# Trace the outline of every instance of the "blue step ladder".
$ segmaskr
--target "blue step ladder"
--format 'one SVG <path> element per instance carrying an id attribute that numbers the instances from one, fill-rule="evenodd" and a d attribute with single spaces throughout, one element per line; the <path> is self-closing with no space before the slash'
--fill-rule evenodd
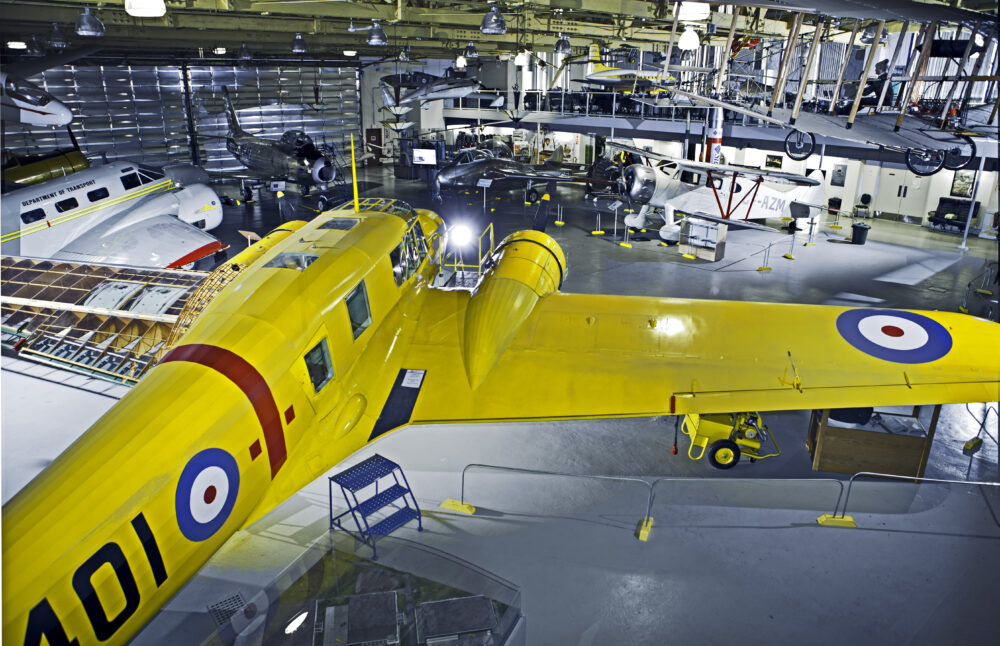
<path id="1" fill-rule="evenodd" d="M 415 518 L 418 522 L 418 531 L 423 531 L 419 507 L 400 466 L 391 460 L 376 454 L 364 461 L 339 473 L 329 477 L 330 497 L 330 527 L 341 529 L 373 549 L 373 560 L 377 560 L 376 538 L 386 536 Z M 334 483 L 341 488 L 348 510 L 336 516 L 333 509 Z M 371 526 L 367 518 L 391 504 L 397 510 Z M 351 514 L 357 528 L 356 532 L 346 527 L 340 519 Z M 359 501 L 358 493 L 374 485 L 374 494 Z M 392 504 L 401 500 L 402 507 Z"/>

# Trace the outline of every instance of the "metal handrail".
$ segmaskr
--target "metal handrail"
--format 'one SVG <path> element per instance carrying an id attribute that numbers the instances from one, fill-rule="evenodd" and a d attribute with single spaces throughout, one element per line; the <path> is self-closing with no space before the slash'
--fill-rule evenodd
<path id="1" fill-rule="evenodd" d="M 987 482 L 931 478 L 872 472 L 859 472 L 852 475 L 848 482 L 848 486 L 845 494 L 842 490 L 843 504 L 843 509 L 838 517 L 837 513 L 840 508 L 840 497 L 839 497 L 833 513 L 833 518 L 844 518 L 846 514 L 849 498 L 854 481 L 860 477 L 872 477 L 899 480 L 929 482 L 934 483 L 957 484 L 996 487 L 1000 487 L 1000 482 Z"/>

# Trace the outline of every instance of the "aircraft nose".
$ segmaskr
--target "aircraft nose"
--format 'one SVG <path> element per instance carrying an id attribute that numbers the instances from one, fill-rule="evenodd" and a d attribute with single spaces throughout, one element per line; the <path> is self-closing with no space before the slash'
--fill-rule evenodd
<path id="1" fill-rule="evenodd" d="M 47 107 L 51 110 L 53 123 L 52 125 L 62 126 L 70 124 L 72 122 L 73 116 L 72 112 L 68 107 L 61 103 L 53 101 Z"/>

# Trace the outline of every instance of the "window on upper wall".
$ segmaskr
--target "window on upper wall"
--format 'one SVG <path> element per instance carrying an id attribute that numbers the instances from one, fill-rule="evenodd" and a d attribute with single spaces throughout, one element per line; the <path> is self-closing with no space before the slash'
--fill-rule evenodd
<path id="1" fill-rule="evenodd" d="M 333 369 L 331 361 L 326 338 L 323 338 L 317 345 L 305 354 L 304 359 L 310 379 L 314 387 L 315 392 L 319 392 L 333 377 Z"/>
<path id="2" fill-rule="evenodd" d="M 354 339 L 357 339 L 372 323 L 371 312 L 364 281 L 362 281 L 345 299 Z"/>

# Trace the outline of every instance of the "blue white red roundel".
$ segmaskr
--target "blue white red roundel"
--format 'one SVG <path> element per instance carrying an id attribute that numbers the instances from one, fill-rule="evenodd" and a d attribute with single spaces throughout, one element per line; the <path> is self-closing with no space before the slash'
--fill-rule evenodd
<path id="1" fill-rule="evenodd" d="M 232 455 L 222 449 L 211 448 L 201 451 L 192 457 L 182 471 L 176 490 L 175 501 L 176 516 L 180 530 L 188 540 L 198 542 L 207 540 L 223 526 L 232 511 L 237 497 L 240 479 L 238 465 Z"/>
<path id="2" fill-rule="evenodd" d="M 842 313 L 836 320 L 837 328 L 842 337 L 858 350 L 877 358 L 892 362 L 912 364 L 930 362 L 941 358 L 949 352 L 952 346 L 952 337 L 940 323 L 922 315 L 904 311 L 873 309 L 857 309 Z"/>

